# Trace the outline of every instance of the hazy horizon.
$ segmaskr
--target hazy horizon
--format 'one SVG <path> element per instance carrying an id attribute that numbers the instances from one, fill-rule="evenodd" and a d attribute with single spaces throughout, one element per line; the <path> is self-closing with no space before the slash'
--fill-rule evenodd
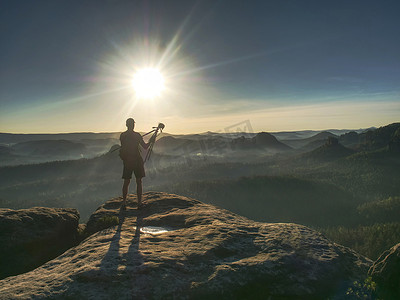
<path id="1" fill-rule="evenodd" d="M 343 131 L 362 130 L 372 128 L 377 128 L 394 123 L 398 123 L 400 121 L 396 121 L 391 123 L 385 124 L 376 125 L 372 124 L 371 126 L 362 127 L 358 128 L 331 128 L 313 129 L 305 128 L 307 129 L 287 130 L 253 130 L 254 133 L 261 132 L 275 133 L 290 132 L 317 131 L 315 132 L 321 131 L 338 130 Z M 119 131 L 83 131 L 61 132 L 56 131 L 52 132 L 9 132 L 1 131 L 0 134 L 23 134 L 30 135 L 30 134 L 34 135 L 39 134 L 37 135 L 44 134 L 42 135 L 51 134 L 83 134 L 87 133 L 100 134 L 109 134 L 120 133 L 126 130 L 126 128 Z M 210 130 L 199 132 L 169 132 L 167 129 L 162 132 L 169 135 L 190 135 L 194 134 L 217 133 L 228 133 L 221 130 Z M 152 129 L 148 127 L 148 130 L 140 130 L 135 127 L 135 131 L 142 132 L 146 132 Z M 246 131 L 233 131 L 236 132 L 248 132 Z"/>

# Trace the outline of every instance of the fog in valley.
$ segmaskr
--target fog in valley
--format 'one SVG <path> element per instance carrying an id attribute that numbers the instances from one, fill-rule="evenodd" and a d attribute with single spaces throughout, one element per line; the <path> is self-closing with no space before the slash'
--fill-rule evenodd
<path id="1" fill-rule="evenodd" d="M 398 218 L 400 210 L 400 122 L 376 129 L 312 131 L 284 132 L 252 132 L 245 121 L 240 132 L 208 132 L 200 134 L 182 135 L 161 134 L 158 138 L 151 157 L 146 163 L 146 176 L 144 180 L 144 191 L 162 191 L 188 196 L 229 210 L 257 221 L 272 222 L 292 222 L 307 225 L 320 230 L 334 240 L 351 247 L 373 259 L 400 238 L 400 224 Z M 81 215 L 81 222 L 86 222 L 93 211 L 108 199 L 121 196 L 122 174 L 122 162 L 119 156 L 119 133 L 100 134 L 92 133 L 77 134 L 21 135 L 2 133 L 0 137 L 0 207 L 17 209 L 38 206 L 77 208 Z M 134 183 L 129 192 L 135 193 Z"/>

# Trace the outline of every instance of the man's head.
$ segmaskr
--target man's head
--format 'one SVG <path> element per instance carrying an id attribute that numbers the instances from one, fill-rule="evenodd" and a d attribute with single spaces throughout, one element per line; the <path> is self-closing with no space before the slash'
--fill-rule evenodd
<path id="1" fill-rule="evenodd" d="M 133 130 L 135 125 L 135 122 L 133 118 L 128 118 L 126 121 L 126 125 L 129 130 Z"/>

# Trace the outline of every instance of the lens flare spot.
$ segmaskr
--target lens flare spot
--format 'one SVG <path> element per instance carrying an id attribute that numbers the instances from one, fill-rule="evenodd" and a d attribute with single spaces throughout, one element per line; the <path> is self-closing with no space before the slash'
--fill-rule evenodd
<path id="1" fill-rule="evenodd" d="M 159 96 L 164 89 L 164 77 L 158 69 L 152 68 L 145 68 L 147 69 L 142 69 L 136 72 L 133 77 L 132 84 L 138 98 L 150 99 Z"/>

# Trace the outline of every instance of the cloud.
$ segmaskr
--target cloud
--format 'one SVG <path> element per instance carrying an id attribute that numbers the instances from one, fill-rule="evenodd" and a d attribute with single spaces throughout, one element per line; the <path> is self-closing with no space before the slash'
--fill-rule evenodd
<path id="1" fill-rule="evenodd" d="M 374 102 L 366 101 L 340 101 L 324 103 L 301 105 L 288 105 L 277 107 L 262 108 L 261 104 L 255 105 L 253 101 L 248 103 L 247 109 L 244 108 L 243 101 L 229 107 L 229 112 L 224 114 L 217 113 L 198 117 L 193 116 L 187 117 L 177 117 L 172 120 L 169 127 L 170 132 L 201 132 L 209 130 L 214 131 L 221 131 L 225 128 L 248 119 L 255 131 L 274 131 L 310 129 L 327 129 L 331 128 L 344 129 L 353 129 L 364 128 L 374 126 L 380 126 L 399 121 L 398 117 L 400 114 L 400 101 L 392 101 L 378 101 Z M 183 126 L 175 126 L 175 124 L 186 124 Z"/>
<path id="2" fill-rule="evenodd" d="M 330 81 L 348 82 L 349 83 L 361 83 L 365 81 L 365 79 L 359 77 L 343 76 L 334 76 L 332 77 L 328 77 L 327 80 Z"/>
<path id="3" fill-rule="evenodd" d="M 328 96 L 317 99 L 245 99 L 227 100 L 217 94 L 199 98 L 195 95 L 187 95 L 148 102 L 133 101 L 132 96 L 128 92 L 121 91 L 110 94 L 96 95 L 92 98 L 84 97 L 71 99 L 74 101 L 55 102 L 47 107 L 39 106 L 10 114 L 2 113 L 0 124 L 0 130 L 4 132 L 21 132 L 25 133 L 44 132 L 74 132 L 91 131 L 95 132 L 112 131 L 120 131 L 125 129 L 124 123 L 127 117 L 133 116 L 137 122 L 137 130 L 146 131 L 159 122 L 166 123 L 165 131 L 171 133 L 192 133 L 210 131 L 221 131 L 234 124 L 249 120 L 254 131 L 292 131 L 306 129 L 355 129 L 376 126 L 380 126 L 399 121 L 400 109 L 399 95 L 395 93 L 382 93 L 366 95 L 355 94 L 346 96 Z M 20 122 L 28 118 L 30 122 Z"/>

